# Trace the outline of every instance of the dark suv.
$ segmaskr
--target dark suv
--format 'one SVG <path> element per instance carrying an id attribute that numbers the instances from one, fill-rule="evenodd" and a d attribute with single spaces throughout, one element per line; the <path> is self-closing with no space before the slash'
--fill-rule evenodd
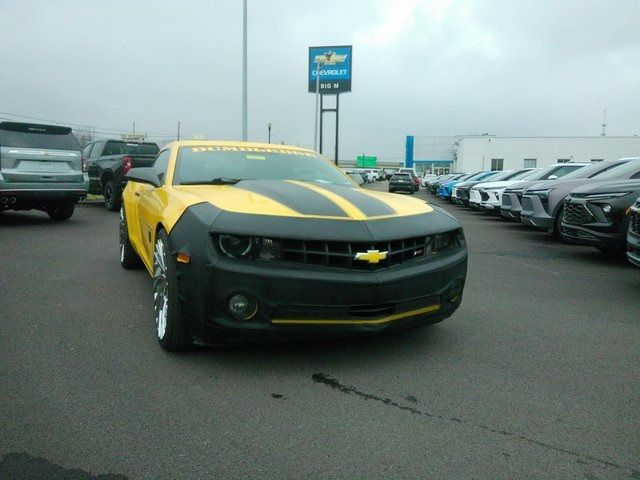
<path id="1" fill-rule="evenodd" d="M 640 194 L 640 179 L 619 181 L 595 182 L 577 188 L 565 199 L 561 229 L 562 237 L 568 242 L 577 244 L 590 245 L 595 247 L 602 251 L 621 253 L 626 252 L 626 243 L 627 231 L 630 217 L 626 215 L 627 210 L 631 207 Z"/>
<path id="2" fill-rule="evenodd" d="M 72 216 L 78 200 L 85 197 L 88 190 L 89 182 L 86 166 L 82 161 L 80 146 L 70 127 L 12 122 L 1 122 L 0 127 L 0 211 L 9 209 L 18 210 L 38 209 L 44 211 L 54 220 L 66 220 Z"/>

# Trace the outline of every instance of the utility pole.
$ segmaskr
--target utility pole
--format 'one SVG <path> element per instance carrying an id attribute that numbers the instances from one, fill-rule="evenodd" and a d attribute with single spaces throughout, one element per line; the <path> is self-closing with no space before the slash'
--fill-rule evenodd
<path id="1" fill-rule="evenodd" d="M 179 142 L 180 138 L 180 121 L 178 121 L 177 124 L 177 139 Z"/>
<path id="2" fill-rule="evenodd" d="M 242 140 L 247 142 L 247 70 L 247 0 L 243 0 L 243 5 L 243 87 L 242 110 Z"/>
<path id="3" fill-rule="evenodd" d="M 133 122 L 132 127 L 132 132 L 135 136 L 135 122 Z"/>
<path id="4" fill-rule="evenodd" d="M 602 131 L 601 136 L 606 136 L 606 125 L 607 127 L 606 120 L 606 110 L 603 111 L 603 116 Z"/>

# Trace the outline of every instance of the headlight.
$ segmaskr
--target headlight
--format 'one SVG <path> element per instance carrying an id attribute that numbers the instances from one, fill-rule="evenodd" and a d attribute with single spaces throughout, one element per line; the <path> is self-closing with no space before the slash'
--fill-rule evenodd
<path id="1" fill-rule="evenodd" d="M 241 259 L 247 259 L 258 258 L 264 260 L 277 260 L 282 258 L 282 246 L 279 240 L 268 238 L 261 238 L 246 236 L 239 236 L 227 234 L 222 234 L 218 236 L 217 243 L 220 251 L 225 255 L 229 257 Z"/>
<path id="2" fill-rule="evenodd" d="M 527 190 L 523 193 L 526 195 L 536 195 L 542 197 L 548 198 L 549 193 L 553 190 L 551 189 L 547 189 L 543 190 Z"/>
<path id="3" fill-rule="evenodd" d="M 612 209 L 611 205 L 607 204 L 600 205 L 603 212 L 606 216 L 610 216 Z"/>
<path id="4" fill-rule="evenodd" d="M 235 258 L 250 258 L 254 252 L 259 241 L 260 240 L 253 237 L 223 234 L 218 237 L 218 244 L 221 251 L 227 256 Z"/>
<path id="5" fill-rule="evenodd" d="M 627 195 L 631 193 L 632 192 L 616 192 L 614 193 L 606 193 L 587 195 L 584 197 L 588 200 L 596 200 L 614 198 L 622 197 Z"/>
<path id="6" fill-rule="evenodd" d="M 435 251 L 438 252 L 443 250 L 447 248 L 451 244 L 452 238 L 452 232 L 448 232 L 435 235 Z"/>

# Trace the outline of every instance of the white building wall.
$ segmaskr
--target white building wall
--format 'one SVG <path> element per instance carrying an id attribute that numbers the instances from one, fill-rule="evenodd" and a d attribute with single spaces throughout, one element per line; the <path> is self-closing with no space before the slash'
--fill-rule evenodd
<path id="1" fill-rule="evenodd" d="M 504 170 L 523 168 L 525 159 L 536 159 L 536 166 L 541 167 L 557 163 L 559 159 L 568 159 L 575 162 L 590 162 L 594 160 L 613 160 L 625 157 L 640 157 L 640 137 L 512 137 L 476 136 L 460 138 L 457 147 L 457 155 L 455 171 L 468 172 L 491 169 L 491 160 L 502 158 Z"/>

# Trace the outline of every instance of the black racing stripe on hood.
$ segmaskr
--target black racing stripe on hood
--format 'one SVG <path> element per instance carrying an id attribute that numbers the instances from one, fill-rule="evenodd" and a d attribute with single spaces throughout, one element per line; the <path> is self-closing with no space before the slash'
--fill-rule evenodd
<path id="1" fill-rule="evenodd" d="M 378 216 L 395 214 L 397 212 L 394 209 L 384 202 L 378 199 L 364 193 L 357 188 L 333 184 L 326 184 L 318 184 L 318 186 L 342 197 L 351 203 L 367 216 Z"/>
<path id="2" fill-rule="evenodd" d="M 372 219 L 361 221 L 302 217 L 298 218 L 248 214 L 224 211 L 214 221 L 211 226 L 211 231 L 240 235 L 260 236 L 264 237 L 327 241 L 373 242 L 394 240 L 444 232 L 461 228 L 460 223 L 447 214 L 442 213 L 434 208 L 434 212 L 408 216 L 396 216 L 378 219 Z"/>
<path id="3" fill-rule="evenodd" d="M 234 185 L 234 187 L 253 192 L 262 195 L 280 203 L 293 210 L 301 214 L 307 215 L 341 217 L 348 217 L 347 213 L 337 205 L 326 197 L 319 193 L 295 184 L 289 182 L 277 180 L 244 180 Z"/>

